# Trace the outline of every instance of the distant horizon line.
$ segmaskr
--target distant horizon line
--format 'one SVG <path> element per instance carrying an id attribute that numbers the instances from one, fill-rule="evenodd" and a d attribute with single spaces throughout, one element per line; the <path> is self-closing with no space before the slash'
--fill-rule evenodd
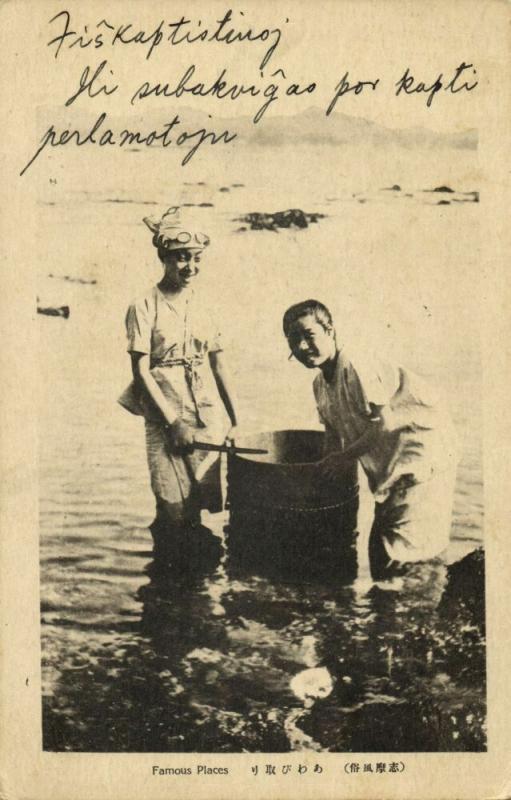
<path id="1" fill-rule="evenodd" d="M 253 123 L 254 131 L 261 130 L 266 122 L 287 121 L 316 114 L 326 121 L 342 118 L 349 120 L 358 121 L 392 132 L 420 131 L 446 138 L 478 132 L 478 127 L 472 126 L 450 131 L 440 131 L 432 127 L 428 127 L 422 124 L 412 124 L 404 126 L 394 126 L 375 120 L 363 115 L 349 114 L 343 111 L 334 110 L 327 116 L 324 110 L 319 106 L 310 106 L 298 112 L 287 114 L 267 112 L 257 124 Z M 207 118 L 212 121 L 217 120 L 222 122 L 229 121 L 252 122 L 253 117 L 247 113 L 236 115 L 211 114 L 202 108 L 188 104 L 179 108 L 177 103 L 172 108 L 167 104 L 153 106 L 147 114 L 142 111 L 124 112 L 106 112 L 111 119 L 128 118 L 135 120 L 140 117 L 146 120 L 153 115 L 167 114 L 192 113 Z M 85 116 L 97 116 L 97 110 L 77 108 L 70 111 L 74 114 Z M 66 110 L 64 106 L 39 105 L 39 110 L 61 113 Z"/>

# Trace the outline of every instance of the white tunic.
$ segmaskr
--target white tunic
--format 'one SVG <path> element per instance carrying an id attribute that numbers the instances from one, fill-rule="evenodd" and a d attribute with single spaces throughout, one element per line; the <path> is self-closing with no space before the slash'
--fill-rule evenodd
<path id="1" fill-rule="evenodd" d="M 314 391 L 320 418 L 329 433 L 330 449 L 345 448 L 357 441 L 374 422 L 370 421 L 375 406 L 382 408 L 381 415 L 383 424 L 379 438 L 360 459 L 376 501 L 384 502 L 393 484 L 403 475 L 412 475 L 417 483 L 422 483 L 451 470 L 456 463 L 456 439 L 452 423 L 439 397 L 425 381 L 402 367 L 395 367 L 372 356 L 354 356 L 343 348 L 339 353 L 332 382 L 327 382 L 320 371 L 314 381 Z"/>
<path id="2" fill-rule="evenodd" d="M 223 420 L 223 410 L 208 359 L 208 353 L 222 350 L 220 334 L 207 309 L 199 306 L 196 296 L 192 293 L 186 298 L 170 302 L 156 285 L 151 291 L 129 306 L 126 318 L 128 352 L 138 352 L 150 355 L 151 372 L 166 398 L 178 416 L 189 425 L 197 427 L 199 416 L 207 427 L 218 427 L 219 418 Z M 130 405 L 130 392 L 127 397 L 121 396 L 120 403 L 135 413 L 141 413 L 148 419 L 161 422 L 161 417 L 151 404 L 145 402 L 142 391 L 135 403 Z M 185 366 L 185 361 L 193 372 L 192 382 Z"/>
<path id="3" fill-rule="evenodd" d="M 227 430 L 227 419 L 210 366 L 208 353 L 222 351 L 219 332 L 212 320 L 207 308 L 201 307 L 193 293 L 172 302 L 156 287 L 131 305 L 126 316 L 128 351 L 149 354 L 151 373 L 176 415 L 194 430 L 197 440 L 221 443 Z M 218 454 L 199 451 L 183 456 L 170 452 L 162 416 L 146 396 L 144 391 L 133 382 L 119 399 L 120 404 L 131 412 L 145 416 L 147 454 L 152 488 L 158 503 L 158 514 L 164 514 L 167 522 L 176 523 L 198 521 L 201 507 L 218 512 L 222 504 Z"/>

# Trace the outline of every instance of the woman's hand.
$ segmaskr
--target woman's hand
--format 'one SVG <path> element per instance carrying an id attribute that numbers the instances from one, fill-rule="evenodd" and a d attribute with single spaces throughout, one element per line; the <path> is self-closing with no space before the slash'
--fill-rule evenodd
<path id="1" fill-rule="evenodd" d="M 232 425 L 225 437 L 224 442 L 227 447 L 235 447 L 236 439 L 239 435 L 239 429 L 238 425 Z"/>
<path id="2" fill-rule="evenodd" d="M 350 467 L 352 463 L 351 459 L 347 458 L 343 452 L 337 450 L 328 455 L 319 462 L 319 466 L 322 476 L 331 480 L 341 477 Z"/>
<path id="3" fill-rule="evenodd" d="M 194 438 L 193 430 L 181 420 L 177 419 L 174 423 L 166 426 L 169 443 L 172 450 L 176 452 L 190 452 L 193 450 Z"/>

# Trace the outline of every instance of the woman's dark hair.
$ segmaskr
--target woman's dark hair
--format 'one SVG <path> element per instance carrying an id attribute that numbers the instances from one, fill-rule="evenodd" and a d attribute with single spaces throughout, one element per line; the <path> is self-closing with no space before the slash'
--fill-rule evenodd
<path id="1" fill-rule="evenodd" d="M 286 337 L 288 337 L 292 325 L 299 319 L 304 316 L 310 315 L 314 316 L 318 323 L 326 330 L 331 330 L 333 323 L 331 313 L 325 305 L 318 301 L 313 299 L 309 299 L 296 304 L 287 309 L 283 318 L 283 330 Z"/>
<path id="2" fill-rule="evenodd" d="M 157 252 L 159 260 L 163 263 L 165 258 L 169 251 L 164 247 L 156 245 L 155 245 L 157 248 Z"/>
<path id="3" fill-rule="evenodd" d="M 184 247 L 179 249 L 168 250 L 170 249 L 158 245 L 157 252 L 159 260 L 163 263 L 168 254 L 172 252 L 173 254 L 181 252 L 182 250 L 186 250 L 188 248 Z"/>

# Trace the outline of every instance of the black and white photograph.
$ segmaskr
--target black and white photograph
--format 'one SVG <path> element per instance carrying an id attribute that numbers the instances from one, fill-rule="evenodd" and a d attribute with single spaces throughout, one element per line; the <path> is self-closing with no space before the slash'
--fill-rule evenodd
<path id="1" fill-rule="evenodd" d="M 487 507 L 486 421 L 488 292 L 492 278 L 487 253 L 484 150 L 489 68 L 486 36 L 505 9 L 498 3 L 484 4 L 493 23 L 468 21 L 475 3 L 417 4 L 333 2 L 281 4 L 43 2 L 28 28 L 34 62 L 24 70 L 37 85 L 13 166 L 30 208 L 18 224 L 26 253 L 15 281 L 30 282 L 30 333 L 20 335 L 17 358 L 31 357 L 25 386 L 33 411 L 35 546 L 40 619 L 35 694 L 40 755 L 144 754 L 144 797 L 189 796 L 194 778 L 212 781 L 197 796 L 393 797 L 411 780 L 417 754 L 486 758 L 493 737 L 488 702 L 488 594 L 494 592 L 487 548 L 499 520 Z M 439 796 L 439 777 L 423 760 L 424 796 Z M 442 797 L 483 796 L 461 777 Z M 244 782 L 240 793 L 227 782 L 237 769 Z M 119 790 L 111 783 L 108 798 L 136 796 Z"/>

